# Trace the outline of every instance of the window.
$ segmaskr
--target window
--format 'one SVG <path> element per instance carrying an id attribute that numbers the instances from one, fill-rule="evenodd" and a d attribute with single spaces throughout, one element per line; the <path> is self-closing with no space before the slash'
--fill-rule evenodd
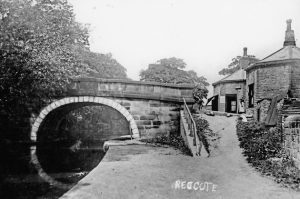
<path id="1" fill-rule="evenodd" d="M 254 107 L 254 84 L 250 84 L 248 87 L 248 94 L 249 104 L 249 108 Z"/>

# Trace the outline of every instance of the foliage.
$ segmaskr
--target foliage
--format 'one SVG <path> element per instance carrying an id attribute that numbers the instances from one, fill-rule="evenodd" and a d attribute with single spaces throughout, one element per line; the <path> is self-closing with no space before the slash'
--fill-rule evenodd
<path id="1" fill-rule="evenodd" d="M 203 84 L 204 86 L 208 86 L 209 84 L 207 82 L 206 78 L 202 76 L 198 77 L 196 72 L 192 70 L 189 71 L 181 70 L 185 68 L 186 64 L 183 60 L 178 58 L 173 57 L 171 58 L 167 58 L 159 60 L 154 64 L 149 64 L 148 69 L 140 71 L 140 80 L 143 81 L 148 81 L 165 83 L 180 84 Z"/>
<path id="2" fill-rule="evenodd" d="M 259 60 L 252 55 L 244 56 L 245 57 L 240 56 L 236 56 L 236 57 L 232 59 L 231 63 L 225 68 L 223 68 L 220 72 L 219 70 L 219 75 L 229 75 L 237 71 L 242 68 L 244 69 L 245 68 L 251 64 L 256 62 Z"/>
<path id="3" fill-rule="evenodd" d="M 274 128 L 268 129 L 262 124 L 254 121 L 245 123 L 238 121 L 237 126 L 237 134 L 239 138 L 240 146 L 244 149 L 244 153 L 251 163 L 252 160 L 265 160 L 269 158 L 274 157 L 281 151 L 281 134 L 279 128 Z"/>
<path id="4" fill-rule="evenodd" d="M 183 139 L 180 134 L 170 134 L 170 136 L 163 135 L 157 136 L 153 138 L 141 139 L 142 142 L 151 143 L 149 144 L 164 145 L 168 145 L 180 150 L 183 154 L 190 155 L 190 156 L 192 155 L 189 149 L 185 144 Z"/>
<path id="5" fill-rule="evenodd" d="M 166 58 L 158 60 L 157 63 L 164 66 L 174 68 L 180 69 L 184 69 L 186 67 L 186 63 L 183 61 L 184 60 L 179 58 L 173 57 L 169 58 Z"/>
<path id="6" fill-rule="evenodd" d="M 242 56 L 238 56 L 234 58 L 233 58 L 231 63 L 227 66 L 229 67 L 223 68 L 220 72 L 219 70 L 219 75 L 229 75 L 235 72 L 240 68 L 239 64 L 241 57 Z"/>
<path id="7" fill-rule="evenodd" d="M 241 121 L 237 121 L 237 133 L 240 143 L 241 148 L 243 148 L 243 152 L 246 156 L 249 163 L 250 163 L 257 169 L 265 175 L 275 177 L 275 181 L 285 186 L 300 191 L 299 183 L 300 185 L 300 170 L 294 166 L 293 162 L 284 152 L 282 148 L 281 135 L 280 131 L 277 127 L 269 128 L 265 127 L 263 124 L 253 121 L 245 123 Z"/>
<path id="8" fill-rule="evenodd" d="M 87 76 L 92 77 L 100 78 L 119 79 L 127 79 L 126 68 L 125 68 L 119 63 L 114 59 L 110 53 L 106 54 L 102 54 L 93 52 L 86 48 L 76 48 L 77 56 L 82 62 L 88 66 L 87 72 Z"/>
<path id="9" fill-rule="evenodd" d="M 209 122 L 204 118 L 198 116 L 194 116 L 194 119 L 196 124 L 197 132 L 201 141 L 205 145 L 207 144 L 210 151 L 214 150 L 212 149 L 217 149 L 219 144 L 220 136 L 218 133 L 219 132 L 215 132 L 210 129 Z"/>
<path id="10" fill-rule="evenodd" d="M 193 97 L 196 103 L 200 105 L 201 108 L 202 106 L 204 101 L 203 100 L 204 98 L 207 99 L 207 97 L 208 92 L 207 88 L 202 85 L 198 84 L 193 90 Z"/>
<path id="11" fill-rule="evenodd" d="M 290 158 L 283 154 L 281 158 L 275 159 L 262 160 L 253 162 L 253 164 L 256 168 L 257 169 L 265 175 L 267 176 L 271 176 L 275 177 L 276 182 L 281 184 L 286 187 L 291 188 L 295 190 L 300 191 L 300 170 L 294 166 L 294 163 Z"/>
<path id="12" fill-rule="evenodd" d="M 74 51 L 74 47 L 88 47 L 88 32 L 87 28 L 76 22 L 74 18 L 72 7 L 68 4 L 66 0 L 38 0 L 34 1 L 28 0 L 21 0 L 15 1 L 3 0 L 0 5 L 0 99 L 0 108 L 9 121 L 16 121 L 22 109 L 27 116 L 31 111 L 36 112 L 39 108 L 42 105 L 64 90 L 64 85 L 69 82 L 69 78 L 78 75 L 85 71 L 84 65 L 77 59 Z"/>
<path id="13" fill-rule="evenodd" d="M 31 113 L 37 113 L 40 108 L 57 96 L 63 94 L 65 89 L 71 78 L 79 75 L 106 78 L 127 78 L 126 73 L 126 69 L 122 66 L 109 54 L 92 53 L 88 48 L 88 31 L 87 26 L 77 23 L 74 16 L 72 6 L 65 0 L 18 0 L 16 1 L 4 0 L 0 4 L 0 121 L 1 119 L 0 132 L 11 132 L 9 133 L 20 131 L 10 128 L 29 128 L 29 121 L 23 118 L 29 118 Z"/>

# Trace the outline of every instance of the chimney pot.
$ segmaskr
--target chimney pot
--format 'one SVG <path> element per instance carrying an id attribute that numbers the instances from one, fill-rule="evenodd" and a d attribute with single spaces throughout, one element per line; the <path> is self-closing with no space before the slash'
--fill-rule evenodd
<path id="1" fill-rule="evenodd" d="M 291 28 L 291 25 L 292 21 L 293 20 L 289 19 L 285 22 L 287 23 L 287 28 L 285 33 L 285 37 L 284 46 L 296 46 L 295 35 L 294 37 L 294 32 Z"/>
<path id="2" fill-rule="evenodd" d="M 292 21 L 293 20 L 289 19 L 286 21 L 287 25 L 287 31 L 291 31 L 291 25 Z"/>
<path id="3" fill-rule="evenodd" d="M 243 50 L 243 56 L 247 56 L 247 47 L 244 47 Z"/>

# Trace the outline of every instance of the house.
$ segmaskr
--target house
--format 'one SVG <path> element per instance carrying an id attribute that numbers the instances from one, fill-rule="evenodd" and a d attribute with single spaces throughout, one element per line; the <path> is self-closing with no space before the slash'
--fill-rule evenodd
<path id="1" fill-rule="evenodd" d="M 247 50 L 246 46 L 243 50 L 243 56 L 240 57 L 237 64 L 238 70 L 222 79 L 218 81 L 213 83 L 213 97 L 208 99 L 208 104 L 211 100 L 212 104 L 212 111 L 218 111 L 232 113 L 245 113 L 245 105 L 244 101 L 246 93 L 246 73 L 244 69 L 250 65 L 250 64 L 259 61 L 253 56 L 247 54 Z"/>
<path id="2" fill-rule="evenodd" d="M 278 112 L 283 105 L 283 98 L 287 97 L 292 98 L 300 98 L 300 48 L 297 47 L 295 39 L 294 32 L 291 28 L 291 24 L 292 20 L 287 20 L 287 25 L 283 47 L 256 63 L 246 68 L 246 90 L 245 101 L 247 114 L 252 114 L 255 120 L 264 122 L 268 125 L 276 125 L 277 121 Z"/>

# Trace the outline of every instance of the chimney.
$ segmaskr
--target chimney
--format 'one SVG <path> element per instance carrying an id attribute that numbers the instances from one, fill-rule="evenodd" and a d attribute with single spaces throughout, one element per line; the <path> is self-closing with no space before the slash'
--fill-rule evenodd
<path id="1" fill-rule="evenodd" d="M 294 30 L 291 29 L 291 25 L 292 21 L 293 20 L 289 19 L 285 22 L 287 23 L 287 28 L 285 33 L 285 37 L 284 46 L 296 46 L 295 38 L 294 34 Z"/>
<path id="2" fill-rule="evenodd" d="M 243 56 L 246 57 L 247 55 L 247 47 L 244 47 L 243 50 Z"/>

